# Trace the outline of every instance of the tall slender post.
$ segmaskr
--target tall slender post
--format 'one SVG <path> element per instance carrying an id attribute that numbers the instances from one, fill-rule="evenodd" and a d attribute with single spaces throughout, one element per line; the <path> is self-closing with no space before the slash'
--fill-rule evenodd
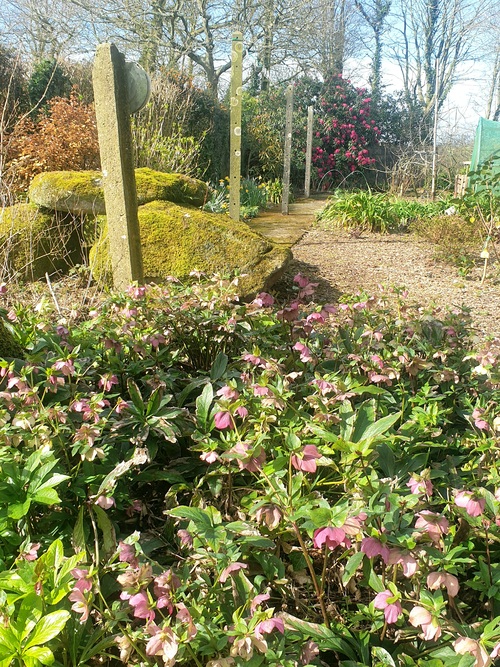
<path id="1" fill-rule="evenodd" d="M 110 252 L 115 289 L 124 289 L 134 281 L 143 282 L 143 268 L 138 217 L 136 187 L 133 157 L 129 102 L 124 57 L 113 44 L 106 43 L 98 45 L 92 73 L 95 105 L 107 219 Z"/>
<path id="2" fill-rule="evenodd" d="M 233 33 L 232 42 L 232 52 L 230 98 L 230 180 L 229 213 L 230 217 L 234 220 L 239 220 L 240 216 L 240 192 L 241 170 L 241 135 L 242 95 L 242 70 L 243 48 L 242 33 L 238 31 Z"/>
<path id="3" fill-rule="evenodd" d="M 282 196 L 282 215 L 288 215 L 289 211 L 290 179 L 291 148 L 292 140 L 292 126 L 293 104 L 293 85 L 288 85 L 286 93 L 286 111 L 285 132 L 284 155 L 283 189 Z"/>
<path id="4" fill-rule="evenodd" d="M 306 156 L 305 179 L 305 185 L 304 190 L 305 196 L 307 199 L 310 195 L 311 167 L 312 151 L 313 123 L 313 106 L 308 106 L 307 136 L 306 145 Z"/>
<path id="5" fill-rule="evenodd" d="M 432 201 L 434 201 L 436 197 L 436 188 L 437 174 L 438 160 L 437 137 L 438 122 L 439 100 L 439 90 L 440 84 L 439 80 L 440 74 L 440 66 L 439 59 L 436 59 L 435 82 L 434 124 L 433 129 L 433 148 L 432 171 L 431 194 Z"/>

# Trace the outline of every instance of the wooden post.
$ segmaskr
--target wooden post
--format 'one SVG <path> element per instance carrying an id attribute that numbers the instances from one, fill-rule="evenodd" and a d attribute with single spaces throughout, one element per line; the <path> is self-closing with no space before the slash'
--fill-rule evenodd
<path id="1" fill-rule="evenodd" d="M 143 270 L 137 207 L 137 200 L 128 96 L 124 57 L 113 44 L 106 43 L 98 45 L 92 73 L 103 182 L 107 219 L 109 243 L 115 289 L 126 289 L 133 281 L 143 282 Z"/>
<path id="2" fill-rule="evenodd" d="M 230 97 L 230 174 L 229 215 L 234 220 L 239 220 L 240 216 L 241 159 L 241 125 L 242 103 L 242 68 L 243 50 L 242 33 L 237 31 L 233 33 L 232 42 L 232 55 L 231 74 Z"/>
<path id="3" fill-rule="evenodd" d="M 305 196 L 307 199 L 310 195 L 311 167 L 312 151 L 313 123 L 313 106 L 308 106 L 307 136 L 306 147 L 306 157 L 305 180 Z"/>
<path id="4" fill-rule="evenodd" d="M 289 211 L 290 177 L 291 150 L 292 134 L 293 95 L 293 85 L 288 85 L 286 93 L 286 113 L 285 132 L 284 155 L 283 189 L 282 196 L 282 215 L 288 215 Z"/>
<path id="5" fill-rule="evenodd" d="M 436 197 L 436 185 L 438 165 L 438 158 L 437 137 L 438 123 L 439 101 L 440 81 L 439 83 L 440 71 L 440 66 L 439 59 L 436 59 L 435 76 L 435 94 L 433 134 L 433 143 L 432 166 L 431 193 L 431 199 L 434 201 Z"/>

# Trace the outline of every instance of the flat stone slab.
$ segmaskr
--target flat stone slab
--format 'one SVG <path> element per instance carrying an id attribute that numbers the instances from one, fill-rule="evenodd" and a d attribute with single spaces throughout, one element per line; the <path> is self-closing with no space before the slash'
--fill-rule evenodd
<path id="1" fill-rule="evenodd" d="M 276 206 L 261 213 L 255 218 L 248 221 L 247 223 L 249 227 L 274 243 L 292 246 L 297 243 L 311 226 L 315 218 L 316 214 L 324 205 L 327 199 L 327 195 L 298 200 L 289 206 L 289 214 L 284 216 L 281 212 L 281 206 Z"/>

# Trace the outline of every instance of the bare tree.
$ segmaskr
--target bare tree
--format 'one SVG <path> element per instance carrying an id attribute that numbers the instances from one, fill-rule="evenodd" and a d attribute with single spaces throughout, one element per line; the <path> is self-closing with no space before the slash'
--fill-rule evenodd
<path id="1" fill-rule="evenodd" d="M 382 52 L 382 39 L 386 26 L 385 24 L 392 4 L 392 0 L 355 0 L 356 9 L 360 12 L 362 16 L 373 32 L 375 42 L 372 60 L 370 80 L 370 84 L 373 97 L 379 97 L 381 90 Z"/>

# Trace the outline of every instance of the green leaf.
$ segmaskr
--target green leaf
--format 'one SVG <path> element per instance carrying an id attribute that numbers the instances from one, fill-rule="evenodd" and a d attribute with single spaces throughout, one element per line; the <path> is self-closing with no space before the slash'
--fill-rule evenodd
<path id="1" fill-rule="evenodd" d="M 30 658 L 40 662 L 44 665 L 52 665 L 54 662 L 54 656 L 51 650 L 47 647 L 38 646 L 34 646 L 23 652 L 23 658 Z"/>
<path id="2" fill-rule="evenodd" d="M 42 616 L 43 606 L 41 597 L 34 592 L 32 592 L 24 598 L 19 609 L 15 625 L 21 639 L 24 640 L 30 633 L 34 627 L 39 621 Z"/>
<path id="3" fill-rule="evenodd" d="M 65 610 L 58 610 L 47 615 L 40 620 L 35 627 L 30 639 L 25 646 L 25 650 L 31 647 L 38 646 L 49 641 L 58 635 L 63 629 L 70 617 L 70 613 Z"/>
<path id="4" fill-rule="evenodd" d="M 92 509 L 96 516 L 98 525 L 103 535 L 103 548 L 104 554 L 108 557 L 113 554 L 116 549 L 117 543 L 115 530 L 112 523 L 106 513 L 104 509 L 97 505 L 94 505 Z"/>
<path id="5" fill-rule="evenodd" d="M 317 642 L 321 649 L 328 649 L 338 651 L 352 660 L 356 661 L 356 654 L 348 643 L 342 638 L 338 636 L 331 630 L 322 625 L 302 620 L 282 611 L 279 616 L 283 619 L 286 628 L 300 631 L 305 635 Z M 350 633 L 343 628 L 342 633 L 346 636 L 350 636 Z"/>
<path id="6" fill-rule="evenodd" d="M 139 389 L 136 383 L 130 378 L 127 381 L 127 386 L 129 394 L 133 404 L 136 409 L 141 415 L 145 415 L 145 405 L 143 400 Z"/>
<path id="7" fill-rule="evenodd" d="M 8 507 L 8 516 L 14 520 L 18 520 L 27 515 L 29 511 L 31 504 L 31 499 L 29 496 L 24 502 L 20 503 L 14 503 Z"/>
<path id="8" fill-rule="evenodd" d="M 378 659 L 378 664 L 387 667 L 396 667 L 396 663 L 388 651 L 382 647 L 378 646 L 372 646 L 372 656 Z"/>
<path id="9" fill-rule="evenodd" d="M 363 560 L 364 556 L 363 552 L 357 552 L 350 557 L 347 562 L 342 576 L 342 582 L 345 586 L 351 579 L 354 575 Z"/>
<path id="10" fill-rule="evenodd" d="M 384 417 L 371 424 L 364 432 L 363 439 L 372 439 L 377 437 L 381 435 L 391 428 L 401 417 L 401 413 L 397 411 L 397 413 Z"/>
<path id="11" fill-rule="evenodd" d="M 72 539 L 72 543 L 74 547 L 79 550 L 86 550 L 86 544 L 84 526 L 84 506 L 82 505 L 79 510 L 77 520 L 75 526 L 73 530 Z"/>
<path id="12" fill-rule="evenodd" d="M 200 396 L 196 400 L 196 415 L 201 426 L 204 430 L 208 430 L 208 422 L 210 413 L 210 409 L 214 395 L 212 386 L 209 382 L 204 388 Z"/>
<path id="13" fill-rule="evenodd" d="M 214 382 L 218 380 L 223 376 L 226 371 L 228 363 L 228 357 L 224 352 L 220 352 L 217 356 L 212 367 L 210 371 L 210 379 Z"/>
<path id="14" fill-rule="evenodd" d="M 51 488 L 46 488 L 40 490 L 35 493 L 32 497 L 33 502 L 36 502 L 47 505 L 54 505 L 60 503 L 60 498 L 55 489 Z"/>
<path id="15" fill-rule="evenodd" d="M 175 518 L 191 520 L 200 530 L 205 530 L 213 526 L 212 520 L 209 514 L 205 511 L 197 508 L 183 506 L 169 511 L 167 513 Z"/>
<path id="16" fill-rule="evenodd" d="M 20 647 L 19 641 L 16 635 L 11 628 L 0 625 L 0 645 L 2 652 L 4 648 L 6 648 L 13 653 L 17 652 Z"/>

